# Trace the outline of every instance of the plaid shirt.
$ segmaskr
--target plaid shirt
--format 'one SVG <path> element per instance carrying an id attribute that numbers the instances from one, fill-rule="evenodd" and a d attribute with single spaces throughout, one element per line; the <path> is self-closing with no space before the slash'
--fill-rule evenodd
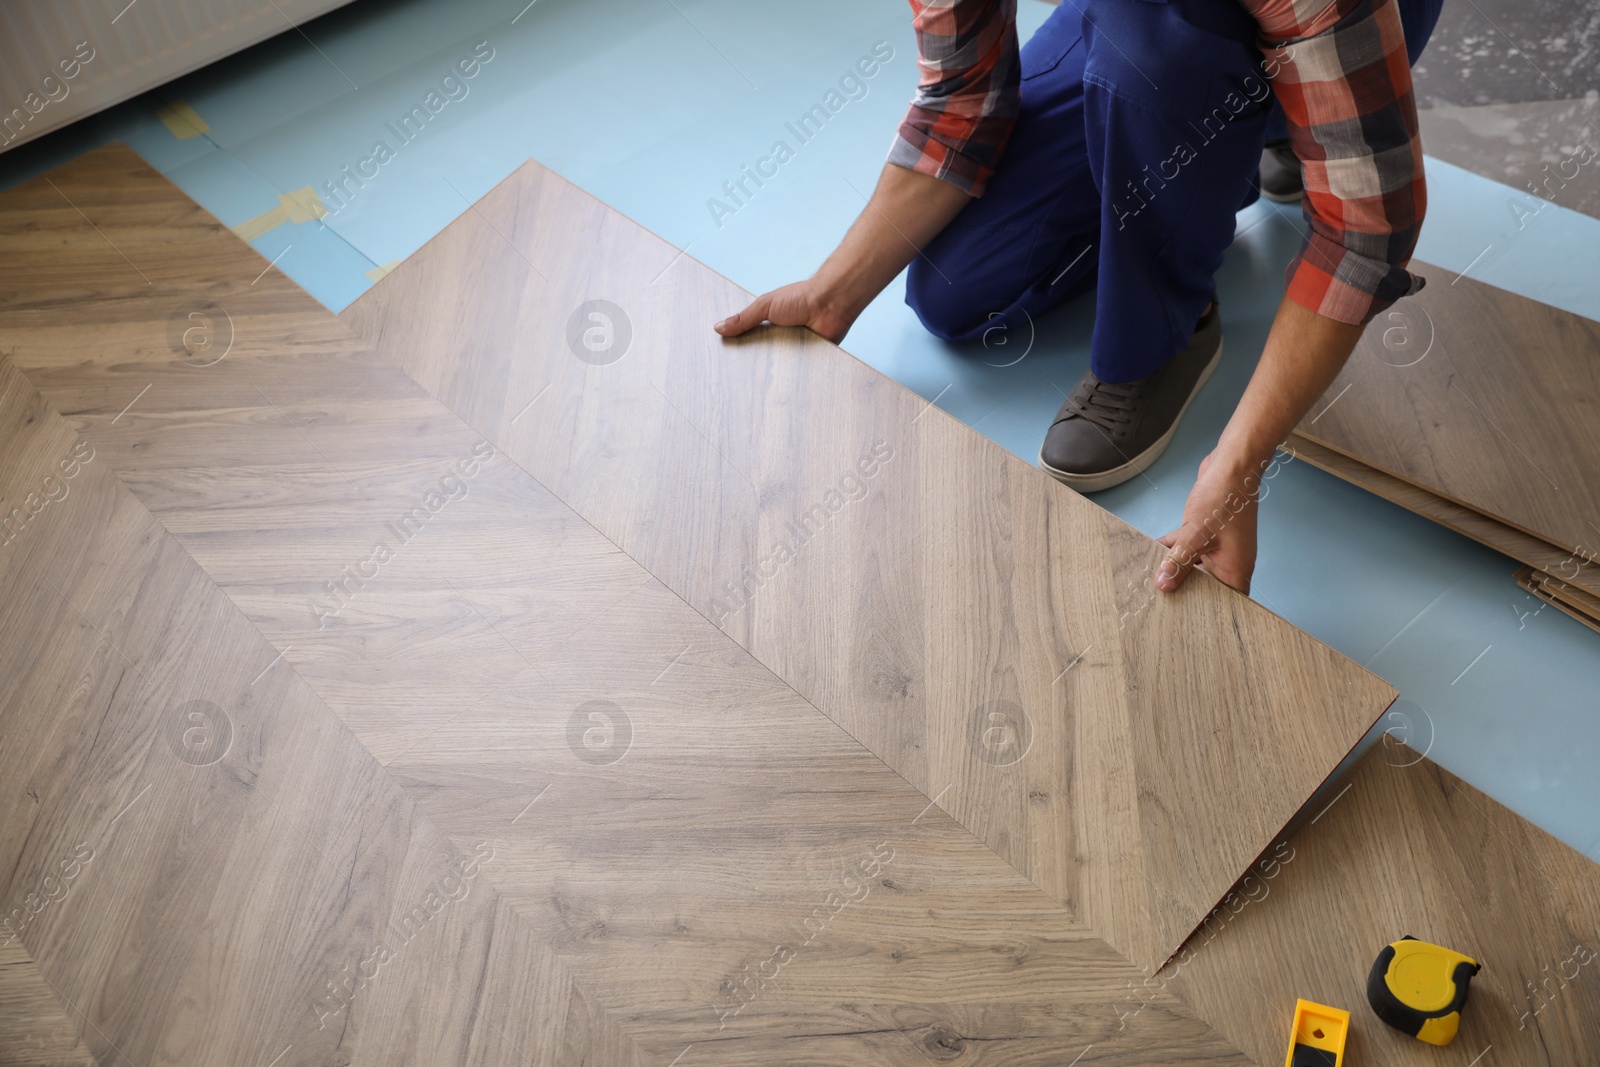
<path id="1" fill-rule="evenodd" d="M 1421 145 L 1404 38 L 1395 0 L 1239 0 L 1261 27 L 1258 45 L 1274 72 L 1274 92 L 1285 114 L 1295 154 L 1302 160 L 1305 197 L 1301 208 L 1311 230 L 1286 273 L 1288 297 L 1310 310 L 1344 323 L 1363 324 L 1423 283 L 1405 269 L 1417 240 L 1426 204 Z M 911 0 L 919 49 L 920 85 L 888 161 L 941 179 L 980 197 L 1007 143 L 1018 111 L 1020 74 L 1015 27 L 1015 0 Z"/>
<path id="2" fill-rule="evenodd" d="M 919 54 L 919 87 L 890 156 L 890 161 L 954 184 L 974 197 L 981 195 L 1009 139 L 1019 109 L 1020 64 L 1015 22 L 1015 0 L 911 0 Z"/>

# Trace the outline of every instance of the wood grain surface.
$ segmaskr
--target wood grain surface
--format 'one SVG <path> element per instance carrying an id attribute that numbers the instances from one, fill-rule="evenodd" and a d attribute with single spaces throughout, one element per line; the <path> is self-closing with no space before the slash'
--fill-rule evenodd
<path id="1" fill-rule="evenodd" d="M 0 1064 L 4 1067 L 93 1067 L 95 1060 L 77 1037 L 77 1027 L 56 992 L 40 972 L 20 938 L 0 930 Z"/>
<path id="2" fill-rule="evenodd" d="M 1600 386 L 1600 324 L 1463 276 L 1446 282 L 1451 272 L 1419 262 L 1415 268 L 1435 281 L 1372 322 L 1345 368 L 1297 431 L 1300 436 L 1554 546 L 1592 569 L 1600 546 Z"/>
<path id="3" fill-rule="evenodd" d="M 1162 551 L 1152 541 L 830 344 L 800 330 L 769 329 L 734 344 L 718 339 L 709 323 L 741 305 L 748 294 L 537 164 L 528 163 L 341 315 L 360 334 L 660 580 L 1027 876 L 1137 962 L 1154 968 L 1167 958 L 1394 697 L 1388 685 L 1209 578 L 1176 597 L 1157 596 L 1149 579 Z"/>
<path id="4" fill-rule="evenodd" d="M 0 777 L 10 794 L 0 826 L 0 894 L 16 933 L 97 1063 L 376 1064 L 418 1060 L 507 1065 L 581 1052 L 568 1062 L 635 1062 L 633 1044 L 583 998 L 550 948 L 509 915 L 483 877 L 493 847 L 458 849 L 432 825 L 250 623 L 118 481 L 105 457 L 53 412 L 8 360 L 0 365 L 0 499 L 30 501 L 31 520 L 0 552 L 0 673 L 8 680 L 0 715 Z M 499 948 L 520 938 L 525 948 L 509 958 Z M 498 999 L 509 987 L 524 990 L 514 1003 Z"/>
<path id="5" fill-rule="evenodd" d="M 1061 1063 L 1091 1052 L 1096 1062 L 1138 1067 L 1154 1049 L 1177 1064 L 1230 1065 L 1248 1062 L 1170 995 L 1127 1025 L 1116 1012 L 1143 973 L 858 743 L 407 378 L 346 339 L 316 342 L 339 322 L 279 278 L 204 248 L 200 292 L 227 308 L 238 342 L 221 361 L 188 360 L 165 345 L 168 293 L 83 297 L 63 316 L 48 284 L 0 316 L 8 352 L 93 444 L 92 469 L 129 487 L 164 530 L 282 655 L 221 656 L 247 690 L 277 677 L 326 699 L 349 735 L 388 766 L 364 776 L 375 797 L 395 791 L 460 851 L 493 850 L 474 885 L 494 906 L 460 914 L 474 949 L 408 944 L 404 959 L 481 969 L 469 1002 L 441 997 L 431 1016 L 442 1033 L 484 1017 L 514 1036 L 530 1062 L 627 1063 L 633 1047 L 649 1063 Z M 67 168 L 51 176 L 135 263 L 155 253 L 135 236 L 140 211 L 181 217 L 180 194 L 131 160 L 102 152 L 77 177 L 121 193 L 97 208 Z M 81 222 L 43 243 L 83 285 L 116 288 L 127 265 Z M 398 845 L 363 825 L 359 804 L 325 805 L 325 791 L 301 786 L 306 835 L 358 840 L 374 862 Z M 570 973 L 562 1026 L 529 1009 L 551 966 Z M 250 970 L 276 959 L 248 946 L 235 958 L 207 957 L 219 983 L 248 983 Z M 387 1031 L 391 1055 L 444 1063 L 427 1034 L 400 1025 Z M 520 1011 L 573 1055 L 539 1058 L 503 1016 Z M 72 944 L 45 960 L 47 973 L 69 965 L 100 982 L 109 961 Z M 403 544 L 391 527 L 437 490 L 436 509 Z M 283 338 L 294 320 L 323 318 L 287 352 L 257 338 Z M 183 1024 L 156 1015 L 145 1026 L 171 1045 Z M 177 663 L 188 644 L 149 626 Z M 214 862 L 203 841 L 191 847 L 194 865 Z M 394 550 L 380 565 L 367 565 L 381 540 Z M 241 1010 L 230 1002 L 216 1008 L 220 1026 Z M 19 468 L 38 471 L 30 452 L 18 449 Z"/>
<path id="6" fill-rule="evenodd" d="M 715 526 L 659 531 L 669 543 L 701 546 L 686 563 L 652 549 L 649 516 L 595 489 L 622 541 L 562 499 L 585 489 L 574 473 L 558 488 L 363 343 L 126 150 L 108 148 L 0 197 L 0 271 L 27 281 L 0 312 L 0 397 L 45 394 L 0 413 L 0 500 L 67 485 L 0 550 L 0 670 L 27 664 L 0 711 L 0 783 L 9 783 L 0 900 L 11 903 L 79 841 L 86 814 L 111 818 L 145 777 L 158 783 L 113 824 L 139 834 L 111 842 L 21 937 L 99 1062 L 196 1062 L 285 1063 L 1016 1064 L 1279 1064 L 1298 978 L 1331 958 L 1319 939 L 1283 938 L 1280 981 L 1213 950 L 1219 919 L 1270 883 L 1260 914 L 1307 895 L 1352 960 L 1411 912 L 1350 911 L 1350 884 L 1283 891 L 1307 864 L 1303 841 L 1346 815 L 1388 900 L 1443 884 L 1408 867 L 1412 825 L 1437 827 L 1436 860 L 1447 874 L 1483 853 L 1486 900 L 1506 901 L 1524 876 L 1480 830 L 1488 818 L 1553 877 L 1518 920 L 1525 956 L 1485 933 L 1485 966 L 1540 977 L 1543 949 L 1588 922 L 1596 871 L 1482 796 L 1480 815 L 1417 791 L 1372 787 L 1377 758 L 1357 768 L 1352 789 L 1292 841 L 1263 837 L 1253 875 L 1209 917 L 1181 981 L 1125 958 L 1077 906 L 1040 883 L 1053 841 L 1012 807 L 1054 810 L 1065 823 L 1066 869 L 1172 896 L 1140 854 L 1087 868 L 1105 827 L 1081 817 L 1075 775 L 1134 808 L 1148 744 L 1224 745 L 1165 720 L 1119 731 L 1085 703 L 1104 680 L 1061 699 L 1073 732 L 1031 715 L 1032 745 L 1016 753 L 1003 705 L 975 739 L 941 733 L 954 684 L 1043 660 L 1040 632 L 1097 625 L 1060 605 L 1103 592 L 1056 561 L 1043 592 L 1023 572 L 1046 564 L 1005 538 L 1036 521 L 1117 561 L 1143 558 L 1140 538 L 1117 542 L 987 451 L 961 458 L 949 486 L 926 468 L 891 482 L 897 464 L 960 439 L 945 422 L 866 475 L 862 498 L 818 461 L 846 501 L 778 572 L 756 572 L 746 604 L 720 618 L 673 586 L 729 552 Z M 662 388 L 651 431 L 682 452 L 678 495 L 618 461 L 601 471 L 665 503 L 702 485 L 709 500 L 734 501 L 732 456 L 772 500 L 822 499 L 805 464 L 785 483 L 783 449 L 762 439 L 762 467 L 732 445 L 737 426 L 684 421 L 700 394 L 761 396 L 709 372 Z M 1194 691 L 1129 658 L 1165 630 L 1129 590 L 1110 637 L 1063 676 L 1116 669 L 1176 712 Z M 489 850 L 470 887 L 345 1005 L 338 985 L 461 859 Z M 911 595 L 959 583 L 956 567 L 983 567 L 992 604 L 967 610 L 1010 625 L 969 635 Z M 1575 1064 L 1573 1038 L 1600 1007 L 1593 984 L 1574 981 L 1537 1018 L 1557 1033 L 1546 1057 L 1481 1062 Z M 597 386 L 550 408 L 505 404 L 507 426 L 602 419 Z M 1274 651 L 1308 690 L 1322 678 L 1266 633 L 1262 647 L 1206 646 L 1179 664 Z M 835 634 L 822 627 L 830 567 L 860 587 Z M 861 389 L 831 347 L 804 342 L 809 375 Z M 232 743 L 212 765 L 215 722 L 185 718 L 196 692 L 226 712 Z M 84 613 L 77 628 L 40 610 L 45 575 Z M 932 531 L 896 536 L 895 509 L 927 500 Z M 1461 904 L 1462 947 L 1501 910 Z M 815 654 L 778 653 L 782 607 Z M 1382 1063 L 1437 1064 L 1436 1050 L 1407 1041 Z M 233 341 L 222 359 L 201 333 L 222 323 Z M 1070 736 L 1095 746 L 1107 747 L 1039 758 Z M 907 779 L 955 770 L 944 793 Z M 584 437 L 584 455 L 639 453 Z M 94 221 L 50 206 L 65 193 Z M 61 457 L 93 452 L 65 481 Z M 918 435 L 943 415 L 909 411 Z M 765 548 L 775 518 L 747 537 Z"/>
<path id="7" fill-rule="evenodd" d="M 1346 1064 L 1426 1063 L 1504 1067 L 1593 1064 L 1600 1053 L 1600 881 L 1595 864 L 1406 746 L 1385 742 L 1354 771 L 1348 791 L 1334 795 L 1297 834 L 1276 865 L 1245 886 L 1151 985 L 1178 994 L 1261 1064 L 1281 1064 L 1296 997 L 1346 1008 L 1353 1016 Z M 1472 955 L 1480 963 L 1456 1039 L 1446 1050 L 1428 1046 L 1381 1023 L 1365 1004 L 1365 976 L 1383 946 L 1407 934 Z"/>
<path id="8" fill-rule="evenodd" d="M 1297 456 L 1326 471 L 1539 570 L 1553 582 L 1600 598 L 1600 567 L 1587 549 L 1567 550 L 1375 468 L 1298 433 L 1291 433 L 1287 443 Z"/>

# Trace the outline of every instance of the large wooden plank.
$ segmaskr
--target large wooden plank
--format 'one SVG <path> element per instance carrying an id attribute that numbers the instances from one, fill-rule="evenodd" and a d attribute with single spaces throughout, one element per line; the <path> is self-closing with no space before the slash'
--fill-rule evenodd
<path id="1" fill-rule="evenodd" d="M 1330 473 L 1524 563 L 1544 574 L 1551 583 L 1558 583 L 1600 597 L 1600 568 L 1595 567 L 1590 553 L 1580 549 L 1564 549 L 1493 518 L 1375 468 L 1298 433 L 1291 433 L 1287 443 L 1296 456 Z"/>
<path id="2" fill-rule="evenodd" d="M 1600 417 L 1600 324 L 1466 277 L 1444 281 L 1452 272 L 1417 264 L 1436 281 L 1371 324 L 1350 361 L 1296 433 L 1362 464 L 1553 546 L 1590 571 L 1600 549 Z M 1517 552 L 1509 553 L 1534 566 L 1544 565 Z M 1587 580 L 1600 592 L 1600 578 Z"/>
<path id="3" fill-rule="evenodd" d="M 801 331 L 771 330 L 739 343 L 722 343 L 708 328 L 747 294 L 543 168 L 529 163 L 343 313 L 362 335 L 664 582 L 1043 888 L 1142 964 L 1160 965 L 1393 699 L 1388 686 L 1246 599 L 1205 578 L 1179 597 L 1156 597 L 1148 578 L 1161 553 L 1155 544 L 831 345 Z"/>
<path id="4" fill-rule="evenodd" d="M 1287 443 L 1296 457 L 1526 564 L 1512 578 L 1526 592 L 1588 626 L 1600 631 L 1600 574 L 1586 552 L 1569 551 L 1395 477 L 1293 432 Z"/>

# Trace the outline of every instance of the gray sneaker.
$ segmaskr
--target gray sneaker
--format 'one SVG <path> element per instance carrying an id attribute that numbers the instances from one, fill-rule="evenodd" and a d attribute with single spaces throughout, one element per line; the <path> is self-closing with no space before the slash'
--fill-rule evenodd
<path id="1" fill-rule="evenodd" d="M 1282 203 L 1294 203 L 1302 200 L 1304 191 L 1303 186 L 1302 166 L 1288 140 L 1268 142 L 1263 151 L 1258 170 L 1259 187 L 1262 195 L 1272 201 Z"/>
<path id="2" fill-rule="evenodd" d="M 1222 333 L 1217 306 L 1213 306 L 1200 320 L 1188 346 L 1160 369 L 1146 377 L 1130 383 L 1107 383 L 1087 370 L 1059 411 L 1046 436 L 1038 459 L 1042 469 L 1079 492 L 1094 492 L 1120 484 L 1144 472 L 1167 448 L 1182 417 L 1221 359 Z"/>

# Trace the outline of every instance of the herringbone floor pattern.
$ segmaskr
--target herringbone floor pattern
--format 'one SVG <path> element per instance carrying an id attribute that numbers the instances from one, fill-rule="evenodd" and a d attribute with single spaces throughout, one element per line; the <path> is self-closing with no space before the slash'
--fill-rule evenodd
<path id="1" fill-rule="evenodd" d="M 536 168 L 523 170 L 348 314 L 359 339 L 123 148 L 106 148 L 0 198 L 0 269 L 21 283 L 0 298 L 3 499 L 26 502 L 0 556 L 0 660 L 9 684 L 0 725 L 0 779 L 8 783 L 0 888 L 34 964 L 0 972 L 37 1010 L 40 1049 L 83 1047 L 101 1063 L 974 1064 L 1270 1063 L 1282 1056 L 1283 1018 L 1338 953 L 1283 951 L 1284 924 L 1331 917 L 1341 851 L 1352 874 L 1382 882 L 1406 846 L 1361 847 L 1385 802 L 1449 823 L 1432 798 L 1469 793 L 1440 772 L 1369 765 L 1333 812 L 1284 843 L 1277 831 L 1392 695 L 1376 680 L 1214 583 L 1169 604 L 1137 590 L 1148 543 L 820 342 L 789 336 L 720 353 L 692 310 L 728 295 L 726 284 Z M 1600 913 L 1587 863 L 1480 798 L 1498 832 L 1479 843 L 1512 879 L 1520 856 L 1550 875 L 1518 943 L 1529 962 Z M 1548 1014 L 1550 1063 L 1587 1035 L 1566 1009 L 1600 1002 L 1587 973 Z M 631 335 L 618 361 L 589 330 L 619 323 L 570 313 L 620 293 Z M 1392 890 L 1333 934 L 1341 950 L 1409 911 Z M 1156 969 L 1252 866 L 1274 899 L 1245 887 L 1209 920 L 1194 959 Z M 1467 937 L 1485 925 L 1477 907 L 1445 908 Z M 1372 1047 L 1407 1063 L 1414 1050 L 1378 1033 Z"/>

